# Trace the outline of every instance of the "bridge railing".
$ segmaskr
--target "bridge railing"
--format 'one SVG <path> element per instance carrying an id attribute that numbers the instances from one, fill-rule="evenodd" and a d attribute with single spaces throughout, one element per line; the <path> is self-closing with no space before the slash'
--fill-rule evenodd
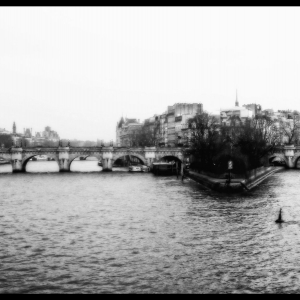
<path id="1" fill-rule="evenodd" d="M 113 151 L 124 151 L 129 152 L 134 151 L 138 152 L 143 151 L 161 151 L 165 152 L 172 151 L 177 151 L 181 152 L 184 150 L 188 150 L 188 148 L 176 147 L 118 147 L 114 147 L 106 146 L 108 147 L 98 146 L 75 146 L 71 145 L 62 147 L 59 145 L 49 146 L 51 145 L 42 145 L 38 144 L 34 145 L 29 145 L 18 145 L 7 148 L 0 148 L 0 152 L 8 152 L 12 150 L 13 149 L 21 149 L 24 151 L 45 150 L 43 151 L 52 150 L 57 150 L 61 148 L 68 148 L 71 150 L 88 151 L 86 150 L 95 151 L 95 150 L 100 151 L 109 148 Z"/>
<path id="2" fill-rule="evenodd" d="M 94 151 L 96 150 L 101 151 L 102 149 L 103 148 L 98 146 L 92 147 L 53 147 L 46 146 L 38 145 L 40 146 L 22 147 L 18 147 L 0 148 L 0 152 L 9 152 L 13 150 L 14 149 L 22 149 L 23 151 L 27 151 L 44 150 L 44 151 L 51 150 L 58 150 L 62 148 L 69 148 L 70 150 L 74 149 L 79 150 L 89 150 Z"/>

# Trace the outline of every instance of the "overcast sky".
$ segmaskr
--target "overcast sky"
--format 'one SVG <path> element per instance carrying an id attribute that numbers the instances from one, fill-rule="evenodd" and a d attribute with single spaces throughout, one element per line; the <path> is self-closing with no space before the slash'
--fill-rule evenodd
<path id="1" fill-rule="evenodd" d="M 42 130 L 48 124 L 64 138 L 115 140 L 115 127 L 122 114 L 130 118 L 144 119 L 165 111 L 168 106 L 178 102 L 203 103 L 204 109 L 210 112 L 216 112 L 222 107 L 234 106 L 236 89 L 240 104 L 255 103 L 261 104 L 263 108 L 286 109 L 300 109 L 300 7 L 251 8 L 233 7 L 116 7 L 0 7 L 0 128 L 11 129 L 14 120 L 20 132 L 25 127 L 33 128 L 33 132 Z"/>

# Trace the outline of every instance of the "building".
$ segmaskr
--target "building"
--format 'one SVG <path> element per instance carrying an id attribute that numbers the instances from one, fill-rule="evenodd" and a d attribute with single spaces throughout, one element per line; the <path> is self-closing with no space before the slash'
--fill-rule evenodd
<path id="1" fill-rule="evenodd" d="M 17 142 L 21 139 L 20 135 L 16 133 L 16 126 L 15 122 L 13 123 L 12 132 L 9 131 L 4 128 L 0 128 L 0 144 L 1 148 L 5 147 L 8 148 L 12 146 L 17 144 Z"/>
<path id="2" fill-rule="evenodd" d="M 55 144 L 59 142 L 60 138 L 60 137 L 57 132 L 52 130 L 50 126 L 46 126 L 44 131 L 40 132 L 36 132 L 34 137 L 33 138 L 34 143 L 37 144 L 41 145 L 46 144 Z"/>
<path id="3" fill-rule="evenodd" d="M 8 131 L 4 128 L 0 128 L 0 135 L 10 135 L 11 133 L 12 132 Z"/>
<path id="4" fill-rule="evenodd" d="M 32 132 L 32 128 L 28 129 L 30 128 L 24 128 L 24 132 L 23 136 L 26 138 L 31 139 L 33 137 Z"/>
<path id="5" fill-rule="evenodd" d="M 48 126 L 46 126 L 44 131 L 41 134 L 42 138 L 43 138 L 50 141 L 55 141 L 53 142 L 59 141 L 60 138 L 57 132 L 50 129 L 52 128 Z"/>
<path id="6" fill-rule="evenodd" d="M 235 122 L 241 124 L 245 124 L 245 122 L 247 119 L 251 119 L 253 117 L 253 113 L 252 111 L 242 107 L 233 107 L 229 108 L 225 108 L 221 109 L 220 115 L 220 119 L 221 125 L 226 126 L 230 126 L 235 119 Z"/>
<path id="7" fill-rule="evenodd" d="M 177 103 L 172 106 L 169 106 L 167 112 L 167 132 L 166 145 L 172 147 L 177 146 L 181 146 L 188 143 L 188 120 L 194 117 L 195 115 L 203 113 L 203 105 L 200 103 L 195 103 L 191 104 L 187 103 Z"/>
<path id="8" fill-rule="evenodd" d="M 262 113 L 262 109 L 261 105 L 257 104 L 246 104 L 242 106 L 251 111 L 252 111 L 253 115 L 254 118 L 257 115 L 261 115 Z"/>
<path id="9" fill-rule="evenodd" d="M 34 136 L 32 128 L 23 128 L 23 133 L 18 133 L 16 124 L 14 121 L 12 128 L 12 132 L 0 128 L 0 136 L 7 136 L 7 138 L 3 139 L 3 143 L 0 142 L 0 146 L 8 147 L 15 146 L 25 147 L 36 146 L 41 146 L 45 145 L 52 146 L 56 145 L 59 142 L 60 138 L 56 131 L 51 130 L 51 129 L 48 125 L 43 132 L 36 132 Z"/>
<path id="10" fill-rule="evenodd" d="M 120 121 L 117 123 L 116 134 L 116 141 L 117 147 L 129 147 L 134 146 L 134 136 L 136 135 L 143 125 L 139 121 L 139 119 L 133 119 L 125 118 L 125 121 L 123 117 L 122 117 Z"/>
<path id="11" fill-rule="evenodd" d="M 237 96 L 236 97 L 235 105 L 234 107 L 224 108 L 220 110 L 220 119 L 221 125 L 226 126 L 231 126 L 234 122 L 236 126 L 237 125 L 245 124 L 246 120 L 253 118 L 258 111 L 258 108 L 260 112 L 261 110 L 261 106 L 256 106 L 256 104 L 243 105 L 245 106 L 239 108 L 239 104 Z"/>

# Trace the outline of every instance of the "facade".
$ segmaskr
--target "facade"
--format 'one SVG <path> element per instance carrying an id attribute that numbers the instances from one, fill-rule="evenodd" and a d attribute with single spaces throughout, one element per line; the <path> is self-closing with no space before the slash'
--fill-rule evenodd
<path id="1" fill-rule="evenodd" d="M 245 124 L 246 120 L 253 118 L 257 114 L 261 111 L 261 107 L 260 105 L 252 104 L 244 105 L 243 107 L 239 107 L 239 102 L 236 94 L 236 99 L 234 107 L 225 108 L 221 109 L 220 114 L 220 121 L 221 125 L 226 126 L 231 126 L 233 122 L 236 126 L 237 125 Z"/>
<path id="2" fill-rule="evenodd" d="M 32 127 L 31 129 L 27 128 L 25 129 L 24 127 L 24 132 L 23 136 L 26 138 L 31 139 L 33 137 L 32 132 Z"/>
<path id="3" fill-rule="evenodd" d="M 260 115 L 262 113 L 262 109 L 261 105 L 257 104 L 247 104 L 242 106 L 251 111 L 252 111 L 253 115 L 254 118 L 256 115 Z"/>
<path id="4" fill-rule="evenodd" d="M 131 119 L 125 118 L 124 120 L 123 116 L 120 121 L 117 123 L 116 134 L 116 141 L 117 147 L 129 147 L 133 146 L 134 139 L 133 138 L 136 133 L 140 130 L 143 125 L 143 124 L 140 123 L 138 119 Z"/>
<path id="5" fill-rule="evenodd" d="M 220 116 L 220 121 L 223 126 L 230 126 L 232 122 L 234 119 L 241 124 L 244 124 L 247 119 L 251 119 L 254 116 L 252 111 L 242 107 L 234 107 L 230 108 L 227 108 L 221 109 Z"/>
<path id="6" fill-rule="evenodd" d="M 50 129 L 52 128 L 48 126 L 46 126 L 44 131 L 40 132 L 36 132 L 35 138 L 38 139 L 42 139 L 56 142 L 60 140 L 60 138 L 57 132 Z"/>
<path id="7" fill-rule="evenodd" d="M 17 134 L 16 131 L 16 125 L 14 121 L 13 125 L 12 130 L 11 132 L 7 130 L 4 128 L 0 128 L 0 144 L 1 148 L 6 147 L 10 147 L 15 144 L 21 139 L 21 135 Z"/>
<path id="8" fill-rule="evenodd" d="M 35 136 L 32 136 L 32 137 L 32 141 L 37 144 L 42 145 L 45 143 L 51 142 L 54 143 L 58 143 L 60 139 L 60 137 L 57 132 L 52 130 L 51 127 L 47 126 L 46 126 L 44 131 L 35 133 Z M 25 133 L 29 134 L 27 129 Z M 31 135 L 32 135 L 32 131 L 31 130 Z"/>
<path id="9" fill-rule="evenodd" d="M 200 103 L 195 103 L 191 104 L 185 103 L 178 103 L 168 107 L 167 116 L 168 127 L 166 143 L 168 146 L 173 147 L 177 145 L 183 145 L 188 144 L 189 135 L 188 124 L 188 120 L 194 117 L 195 115 L 203 113 L 203 105 Z"/>

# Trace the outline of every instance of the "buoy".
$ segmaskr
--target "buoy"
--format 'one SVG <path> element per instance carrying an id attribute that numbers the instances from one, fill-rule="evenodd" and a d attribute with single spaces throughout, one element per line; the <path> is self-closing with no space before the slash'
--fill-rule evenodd
<path id="1" fill-rule="evenodd" d="M 282 210 L 280 207 L 280 210 L 278 218 L 275 222 L 276 223 L 283 223 L 284 221 L 282 219 Z"/>

